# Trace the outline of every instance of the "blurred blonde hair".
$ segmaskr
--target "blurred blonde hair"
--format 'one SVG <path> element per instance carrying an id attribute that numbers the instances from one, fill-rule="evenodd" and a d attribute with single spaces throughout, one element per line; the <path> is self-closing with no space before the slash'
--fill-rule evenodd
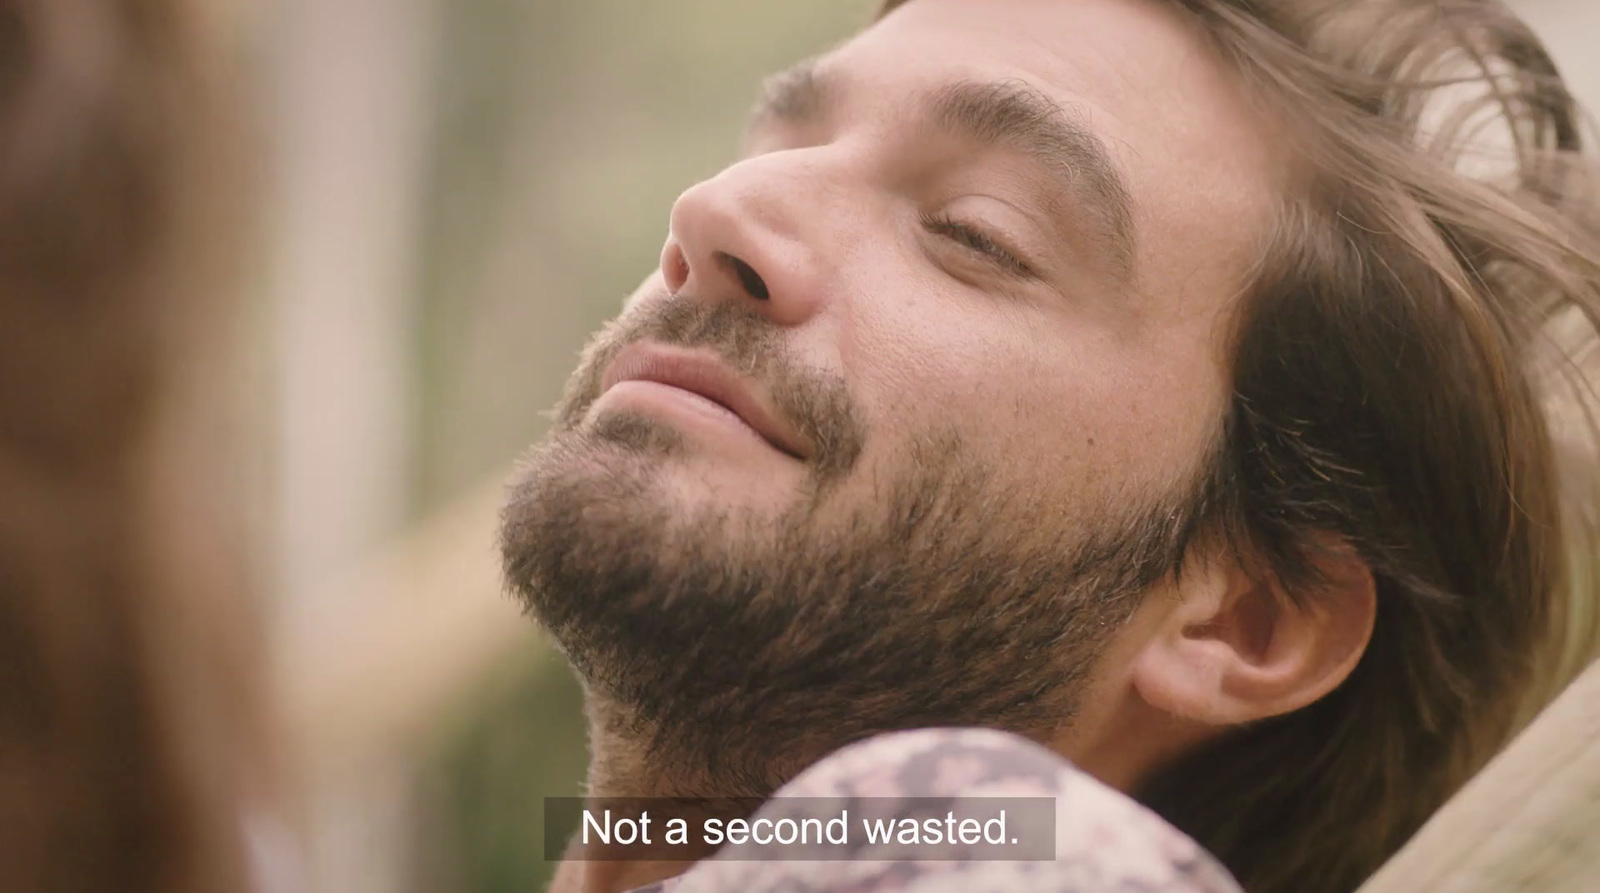
<path id="1" fill-rule="evenodd" d="M 1594 171 L 1581 157 L 1580 113 L 1545 50 L 1525 24 L 1494 0 L 1165 0 L 1201 28 L 1253 97 L 1293 128 L 1305 176 L 1284 206 L 1251 288 L 1236 310 L 1229 357 L 1234 390 L 1220 463 L 1192 532 L 1200 543 L 1220 540 L 1266 561 L 1299 603 L 1320 597 L 1313 553 L 1329 532 L 1357 550 L 1372 569 L 1380 591 L 1376 630 L 1362 661 L 1339 689 L 1302 711 L 1249 726 L 1163 770 L 1138 796 L 1221 858 L 1252 893 L 1332 893 L 1354 889 L 1596 654 L 1600 479 L 1596 474 L 1593 353 L 1600 312 L 1600 228 Z M 1484 128 L 1499 128 L 1505 170 L 1471 170 L 1472 154 L 1490 146 Z"/>
<path id="2" fill-rule="evenodd" d="M 187 388 L 228 296 L 215 286 L 234 220 L 219 197 L 237 194 L 212 22 L 189 0 L 0 0 L 0 494 L 0 784 L 0 872 L 9 891 L 128 891 L 215 893 L 247 887 L 240 845 L 241 784 L 261 738 L 251 622 L 228 513 L 209 490 L 216 458 L 196 440 L 195 393 Z"/>

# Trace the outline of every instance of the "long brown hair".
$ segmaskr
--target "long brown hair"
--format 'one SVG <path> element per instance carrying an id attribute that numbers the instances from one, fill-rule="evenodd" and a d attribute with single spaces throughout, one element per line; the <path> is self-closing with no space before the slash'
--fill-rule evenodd
<path id="1" fill-rule="evenodd" d="M 6 890 L 216 893 L 245 887 L 237 782 L 253 695 L 232 543 L 217 533 L 197 494 L 206 483 L 181 421 L 190 399 L 180 384 L 208 305 L 222 305 L 225 292 L 202 293 L 203 270 L 223 217 L 211 213 L 223 147 L 206 39 L 211 27 L 186 0 L 3 0 L 0 4 L 0 867 Z"/>
<path id="2" fill-rule="evenodd" d="M 1298 602 L 1319 597 L 1310 552 L 1331 533 L 1361 552 L 1379 584 L 1378 620 L 1368 651 L 1343 686 L 1307 709 L 1241 730 L 1166 769 L 1137 794 L 1218 856 L 1252 893 L 1335 893 L 1354 889 L 1596 653 L 1596 557 L 1600 555 L 1592 369 L 1580 368 L 1600 321 L 1600 241 L 1594 176 L 1580 159 L 1580 117 L 1548 54 L 1528 28 L 1494 0 L 1170 0 L 1199 25 L 1256 99 L 1292 126 L 1306 176 L 1284 205 L 1249 292 L 1236 309 L 1230 355 L 1233 389 L 1223 452 L 1196 534 L 1215 531 L 1266 560 Z M 1503 148 L 1508 163 L 1494 171 L 1470 154 L 1487 146 Z"/>

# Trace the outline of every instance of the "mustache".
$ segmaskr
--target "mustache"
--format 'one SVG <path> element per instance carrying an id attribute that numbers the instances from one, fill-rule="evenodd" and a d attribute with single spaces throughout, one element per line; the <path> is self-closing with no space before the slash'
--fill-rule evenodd
<path id="1" fill-rule="evenodd" d="M 861 410 L 841 377 L 808 367 L 797 359 L 779 326 L 742 304 L 725 302 L 707 303 L 676 296 L 640 306 L 611 321 L 591 339 L 555 413 L 558 427 L 569 430 L 577 426 L 600 395 L 604 373 L 621 349 L 644 338 L 667 345 L 711 351 L 738 374 L 766 385 L 776 410 L 815 447 L 814 472 L 821 480 L 838 479 L 854 467 L 865 445 L 867 430 Z"/>

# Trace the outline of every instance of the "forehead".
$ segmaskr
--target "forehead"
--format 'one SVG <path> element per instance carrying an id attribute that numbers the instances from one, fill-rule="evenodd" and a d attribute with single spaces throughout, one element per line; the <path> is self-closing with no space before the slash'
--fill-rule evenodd
<path id="1" fill-rule="evenodd" d="M 1254 107 L 1234 72 L 1219 57 L 1197 25 L 1164 0 L 911 0 L 818 62 L 815 67 L 849 95 L 848 106 L 871 105 L 888 117 L 899 113 L 904 102 L 954 80 L 1015 81 L 1041 91 L 1079 115 L 1105 144 L 1129 186 L 1140 240 L 1139 263 L 1147 288 L 1170 276 L 1194 285 L 1196 275 L 1236 279 L 1286 187 L 1288 166 L 1275 122 Z"/>

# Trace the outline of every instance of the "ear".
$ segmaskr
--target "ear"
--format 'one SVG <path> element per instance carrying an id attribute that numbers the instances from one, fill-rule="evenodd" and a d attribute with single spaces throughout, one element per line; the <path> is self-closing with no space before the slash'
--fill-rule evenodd
<path id="1" fill-rule="evenodd" d="M 1143 700 L 1164 713 L 1210 727 L 1232 726 L 1291 712 L 1321 699 L 1346 679 L 1364 653 L 1372 633 L 1376 609 L 1375 584 L 1370 570 L 1347 544 L 1325 540 L 1310 556 L 1319 579 L 1316 591 L 1296 593 L 1304 607 L 1296 606 L 1273 573 L 1249 569 L 1241 561 L 1212 562 L 1184 575 L 1177 592 L 1179 601 L 1134 659 L 1131 682 Z"/>

